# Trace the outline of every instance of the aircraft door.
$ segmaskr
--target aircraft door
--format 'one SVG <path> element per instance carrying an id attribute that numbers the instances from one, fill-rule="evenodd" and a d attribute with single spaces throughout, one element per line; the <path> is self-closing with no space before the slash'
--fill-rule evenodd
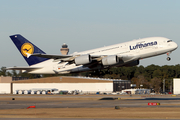
<path id="1" fill-rule="evenodd" d="M 157 48 L 158 47 L 159 48 L 163 48 L 163 42 L 158 42 Z"/>

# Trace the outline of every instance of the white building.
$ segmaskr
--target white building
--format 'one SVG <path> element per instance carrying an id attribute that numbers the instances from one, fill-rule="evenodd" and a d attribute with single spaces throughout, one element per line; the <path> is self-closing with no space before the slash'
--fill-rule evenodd
<path id="1" fill-rule="evenodd" d="M 7 77 L 1 76 L 0 79 L 0 94 L 10 94 L 11 92 L 11 87 L 12 77 Z"/>
<path id="2" fill-rule="evenodd" d="M 173 81 L 173 94 L 180 94 L 180 78 L 174 78 Z"/>
<path id="3" fill-rule="evenodd" d="M 43 78 L 24 80 L 13 81 L 10 83 L 8 83 L 9 86 L 5 88 L 4 87 L 0 87 L 0 91 L 1 91 L 1 88 L 4 91 L 6 90 L 6 92 L 1 92 L 0 93 L 10 93 L 17 94 L 19 90 L 20 91 L 31 91 L 36 89 L 38 91 L 42 91 L 46 89 L 57 89 L 60 91 L 77 91 L 85 93 L 89 93 L 104 92 L 109 93 L 123 90 L 124 89 L 129 89 L 131 84 L 130 81 L 126 80 L 122 80 L 106 79 L 95 78 L 83 77 L 64 77 L 58 76 L 60 77 L 53 77 Z M 10 91 L 8 91 L 5 89 L 8 89 Z M 1 82 L 0 84 L 1 86 Z M 23 92 L 22 93 L 23 95 Z"/>

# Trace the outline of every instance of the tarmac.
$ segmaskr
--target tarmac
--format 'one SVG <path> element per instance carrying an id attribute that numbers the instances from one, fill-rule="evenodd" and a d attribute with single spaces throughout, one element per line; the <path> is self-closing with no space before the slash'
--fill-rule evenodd
<path id="1" fill-rule="evenodd" d="M 159 103 L 161 104 L 157 107 L 180 107 L 180 96 L 177 96 L 173 97 L 170 95 L 149 95 L 145 96 L 139 95 L 0 95 L 0 109 L 23 109 L 28 107 L 29 106 L 36 106 L 36 108 L 111 108 L 116 106 L 125 107 L 154 107 L 152 106 L 148 106 L 148 103 Z"/>
<path id="2" fill-rule="evenodd" d="M 100 108 L 109 109 L 113 108 L 114 109 L 116 105 L 120 108 L 127 108 L 138 109 L 142 108 L 146 109 L 155 108 L 160 108 L 161 110 L 169 108 L 169 109 L 174 108 L 179 109 L 180 107 L 180 96 L 178 95 L 0 95 L 0 120 L 17 120 L 14 118 L 15 119 L 11 118 L 13 117 L 7 118 L 7 116 L 4 118 L 1 117 L 4 115 L 3 110 L 11 110 L 9 111 L 16 110 L 24 110 L 28 108 L 30 106 L 35 106 L 36 111 L 37 110 L 46 109 L 46 110 L 51 109 L 64 109 L 62 108 L 82 109 L 91 108 L 96 109 Z M 58 117 L 59 120 L 63 119 L 64 120 L 75 120 L 79 119 L 86 120 L 97 120 L 106 119 L 104 118 L 83 118 L 85 117 L 79 118 L 64 118 Z M 34 120 L 49 120 L 49 118 L 31 118 Z M 148 103 L 158 103 L 161 105 L 155 106 L 149 106 Z M 51 117 L 50 119 L 52 120 L 56 120 L 56 118 Z M 106 118 L 107 120 L 111 120 L 112 119 L 110 118 Z M 114 120 L 116 120 L 116 118 L 111 118 Z M 137 119 L 133 118 L 133 120 Z"/>

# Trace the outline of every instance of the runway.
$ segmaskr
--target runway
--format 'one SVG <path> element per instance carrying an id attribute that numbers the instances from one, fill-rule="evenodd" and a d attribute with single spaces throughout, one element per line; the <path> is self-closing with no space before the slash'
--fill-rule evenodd
<path id="1" fill-rule="evenodd" d="M 100 120 L 104 119 L 109 120 L 124 119 L 131 120 L 131 118 L 136 119 L 143 118 L 148 120 L 155 119 L 162 119 L 167 118 L 172 120 L 175 119 L 180 118 L 179 109 L 180 111 L 180 96 L 162 95 L 153 95 L 155 96 L 149 95 L 109 95 L 0 95 L 0 120 L 12 120 L 9 118 L 33 118 L 33 120 L 50 120 L 44 118 L 51 118 L 52 120 L 56 120 L 56 118 L 60 119 L 71 120 L 78 120 L 76 119 L 85 120 Z M 161 104 L 157 106 L 148 106 L 148 102 L 154 102 Z M 26 109 L 30 106 L 35 106 L 35 109 L 31 108 L 32 109 Z M 119 106 L 120 108 L 119 110 L 115 110 L 115 106 Z M 17 119 L 12 119 L 15 120 Z"/>
<path id="2" fill-rule="evenodd" d="M 36 120 L 120 120 L 118 119 L 107 119 L 101 118 L 103 119 L 99 118 L 80 118 L 76 119 L 72 118 L 0 118 L 0 120 L 33 120 L 31 119 Z M 140 120 L 138 119 L 125 119 L 128 120 Z M 158 119 L 145 119 L 148 120 L 160 120 Z M 170 119 L 173 120 L 178 120 L 176 119 Z"/>
<path id="3" fill-rule="evenodd" d="M 153 106 L 148 106 L 148 102 L 153 102 L 160 103 L 160 106 L 157 107 L 180 107 L 180 97 L 176 96 L 177 97 L 165 96 L 151 96 L 143 97 L 139 95 L 129 96 L 131 95 L 114 95 L 116 96 L 110 95 L 41 95 L 32 95 L 34 96 L 28 95 L 1 95 L 0 98 L 0 109 L 23 109 L 28 107 L 29 106 L 36 106 L 36 108 L 111 108 L 116 106 L 125 107 L 155 107 Z"/>

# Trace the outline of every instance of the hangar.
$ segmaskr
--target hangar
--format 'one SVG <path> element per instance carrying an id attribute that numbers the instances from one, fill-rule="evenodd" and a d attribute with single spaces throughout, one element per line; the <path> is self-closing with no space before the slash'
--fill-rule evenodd
<path id="1" fill-rule="evenodd" d="M 12 81 L 12 79 L 11 77 L 5 78 L 7 77 L 1 77 L 0 79 L 5 82 L 6 82 L 6 87 L 5 86 L 4 87 L 5 83 L 0 82 L 0 93 L 10 94 L 17 94 L 15 93 L 19 90 L 27 90 L 40 89 L 38 90 L 47 89 L 57 89 L 60 91 L 79 91 L 83 93 L 90 93 L 103 92 L 110 93 L 119 91 L 117 92 L 119 92 L 125 89 L 130 89 L 130 84 L 132 83 L 128 80 L 110 79 L 93 78 L 87 77 L 71 77 L 59 76 L 57 77 L 51 77 L 34 79 L 22 80 L 18 80 Z"/>

